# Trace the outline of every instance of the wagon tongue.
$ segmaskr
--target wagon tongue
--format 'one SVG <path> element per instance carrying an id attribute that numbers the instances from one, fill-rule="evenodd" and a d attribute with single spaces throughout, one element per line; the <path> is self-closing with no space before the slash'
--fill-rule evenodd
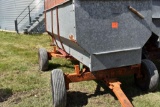
<path id="1" fill-rule="evenodd" d="M 120 102 L 122 106 L 123 107 L 133 107 L 133 106 L 122 90 L 120 86 L 121 83 L 119 81 L 113 80 L 114 81 L 109 81 L 109 87 L 115 94 Z"/>

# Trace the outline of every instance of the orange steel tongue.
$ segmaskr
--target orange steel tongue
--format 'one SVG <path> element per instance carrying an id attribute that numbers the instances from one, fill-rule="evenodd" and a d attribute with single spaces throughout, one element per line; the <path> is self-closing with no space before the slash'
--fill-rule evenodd
<path id="1" fill-rule="evenodd" d="M 121 89 L 120 84 L 122 84 L 118 81 L 110 81 L 106 83 L 110 86 L 109 87 L 114 93 L 120 102 L 122 106 L 123 107 L 133 107 L 133 106 L 128 99 L 124 93 Z"/>

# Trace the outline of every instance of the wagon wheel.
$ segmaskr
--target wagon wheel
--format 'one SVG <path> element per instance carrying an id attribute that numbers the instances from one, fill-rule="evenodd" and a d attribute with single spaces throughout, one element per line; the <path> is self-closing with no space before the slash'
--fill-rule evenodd
<path id="1" fill-rule="evenodd" d="M 38 52 L 39 64 L 39 70 L 44 71 L 48 70 L 49 61 L 48 58 L 48 54 L 45 48 L 40 48 Z"/>
<path id="2" fill-rule="evenodd" d="M 140 87 L 142 90 L 147 91 L 155 91 L 157 88 L 159 81 L 159 76 L 158 71 L 154 63 L 151 61 L 147 59 L 143 59 L 145 60 L 142 60 L 141 66 L 141 70 L 142 76 L 143 77 L 139 78 L 135 75 L 135 82 L 139 88 Z"/>
<path id="3" fill-rule="evenodd" d="M 66 106 L 66 102 L 67 96 L 66 98 L 67 94 L 66 96 L 66 90 L 64 76 L 62 70 L 58 69 L 56 69 L 52 71 L 51 75 L 51 79 L 52 93 L 53 103 L 54 107 L 65 107 Z"/>

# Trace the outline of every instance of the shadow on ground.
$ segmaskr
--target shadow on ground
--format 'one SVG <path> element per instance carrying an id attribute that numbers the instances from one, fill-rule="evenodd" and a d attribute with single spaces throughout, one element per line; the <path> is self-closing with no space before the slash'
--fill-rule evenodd
<path id="1" fill-rule="evenodd" d="M 67 92 L 67 107 L 81 107 L 88 104 L 88 98 L 87 93 L 83 93 L 78 91 L 73 91 L 71 92 Z"/>
<path id="2" fill-rule="evenodd" d="M 14 94 L 13 93 L 11 89 L 7 88 L 5 89 L 0 89 L 0 102 L 4 102 L 5 101 L 10 97 Z"/>
<path id="3" fill-rule="evenodd" d="M 94 97 L 101 95 L 107 94 L 108 93 L 113 96 L 115 100 L 118 100 L 114 93 L 101 81 L 95 81 L 97 84 L 97 86 L 94 93 L 93 94 L 83 93 L 78 91 L 76 92 L 68 92 L 67 97 L 67 107 L 80 107 L 84 106 L 88 104 L 88 99 Z M 119 80 L 122 84 L 121 83 L 121 88 L 129 100 L 132 102 L 134 97 L 147 94 L 149 92 L 143 91 L 139 88 L 136 85 L 134 81 L 134 76 L 132 75 L 133 76 L 123 77 L 119 78 Z M 156 91 L 154 92 L 160 91 L 160 82 L 159 85 Z M 101 86 L 104 90 L 105 91 L 100 91 Z"/>
<path id="4" fill-rule="evenodd" d="M 49 63 L 49 71 L 60 67 L 62 66 L 59 64 L 58 64 Z"/>
<path id="5" fill-rule="evenodd" d="M 84 106 L 88 104 L 88 99 L 94 97 L 101 95 L 103 95 L 111 92 L 105 84 L 100 81 L 95 81 L 97 84 L 97 86 L 94 93 L 92 94 L 90 94 L 78 91 L 71 91 L 67 92 L 67 107 L 80 107 Z M 101 87 L 105 90 L 103 91 L 99 90 L 102 88 Z"/>
<path id="6" fill-rule="evenodd" d="M 55 69 L 59 68 L 60 67 L 73 68 L 72 66 L 66 65 L 57 64 L 49 63 L 49 71 Z"/>

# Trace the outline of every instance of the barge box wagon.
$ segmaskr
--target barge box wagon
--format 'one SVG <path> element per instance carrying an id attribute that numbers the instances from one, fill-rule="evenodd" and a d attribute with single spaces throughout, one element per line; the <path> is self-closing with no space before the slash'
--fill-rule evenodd
<path id="1" fill-rule="evenodd" d="M 94 0 L 70 0 L 66 1 L 60 0 L 61 4 L 57 6 L 56 1 L 47 1 L 45 5 L 46 13 L 46 31 L 52 33 L 59 47 L 90 68 L 90 71 L 95 71 L 124 66 L 130 65 L 137 64 L 141 63 L 141 56 L 142 48 L 147 41 L 151 35 L 151 30 L 147 27 L 152 21 L 152 5 L 151 0 L 138 0 L 140 1 L 134 0 Z M 135 9 L 144 16 L 145 20 L 140 17 L 140 16 L 129 9 L 129 5 Z"/>

